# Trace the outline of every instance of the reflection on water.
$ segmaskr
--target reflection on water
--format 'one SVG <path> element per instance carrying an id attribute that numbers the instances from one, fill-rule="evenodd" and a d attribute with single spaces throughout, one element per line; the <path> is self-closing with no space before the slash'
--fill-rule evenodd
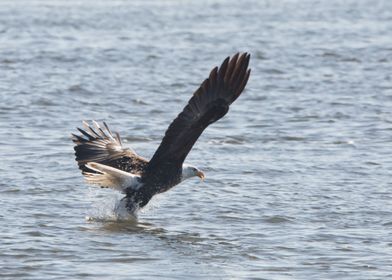
<path id="1" fill-rule="evenodd" d="M 167 232 L 167 231 L 162 228 L 156 227 L 153 224 L 145 222 L 142 222 L 135 219 L 131 220 L 112 221 L 93 221 L 101 223 L 101 225 L 100 229 L 110 232 L 117 233 L 115 232 L 131 233 L 129 234 L 135 233 L 140 234 L 149 233 L 156 236 L 161 235 Z"/>

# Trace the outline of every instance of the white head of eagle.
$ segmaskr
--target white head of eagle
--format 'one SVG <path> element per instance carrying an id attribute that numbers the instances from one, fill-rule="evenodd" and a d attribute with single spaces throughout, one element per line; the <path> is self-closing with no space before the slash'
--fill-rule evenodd
<path id="1" fill-rule="evenodd" d="M 186 179 L 197 176 L 198 177 L 202 180 L 204 180 L 205 176 L 203 172 L 194 166 L 186 164 L 183 164 L 181 177 L 181 181 L 183 181 Z"/>

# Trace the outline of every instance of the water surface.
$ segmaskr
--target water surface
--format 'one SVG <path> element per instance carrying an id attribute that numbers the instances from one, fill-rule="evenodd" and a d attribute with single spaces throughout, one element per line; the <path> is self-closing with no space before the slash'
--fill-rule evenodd
<path id="1" fill-rule="evenodd" d="M 0 278 L 5 279 L 362 279 L 387 279 L 392 276 L 392 185 L 391 181 L 392 97 L 392 1 L 177 1 L 4 1 L 0 3 L 0 252 Z M 224 119 L 206 130 L 186 160 L 206 171 L 207 178 L 204 184 L 195 179 L 189 180 L 157 198 L 139 216 L 139 221 L 118 222 L 112 219 L 112 208 L 117 196 L 113 192 L 86 186 L 76 166 L 70 134 L 84 120 L 105 120 L 141 155 L 151 157 L 171 120 L 178 114 L 199 84 L 225 57 L 239 51 L 250 51 L 252 74 L 246 90 Z"/>

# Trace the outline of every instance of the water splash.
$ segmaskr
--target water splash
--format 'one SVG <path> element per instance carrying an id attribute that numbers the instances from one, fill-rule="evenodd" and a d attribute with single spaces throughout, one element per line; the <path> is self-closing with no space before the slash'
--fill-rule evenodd
<path id="1" fill-rule="evenodd" d="M 126 208 L 126 201 L 122 200 L 124 196 L 122 194 L 114 193 L 110 190 L 96 188 L 94 187 L 90 187 L 88 193 L 88 198 L 91 202 L 91 206 L 88 210 L 88 215 L 86 215 L 86 221 L 95 222 L 112 222 L 133 221 L 137 221 L 139 213 L 154 212 L 167 197 L 167 195 L 161 194 L 155 196 L 144 208 L 140 209 L 136 209 L 133 214 L 129 213 Z"/>
<path id="2" fill-rule="evenodd" d="M 125 207 L 125 201 L 123 200 L 121 195 L 114 193 L 104 194 L 106 195 L 102 196 L 98 193 L 100 190 L 89 188 L 89 196 L 91 203 L 91 208 L 89 209 L 89 213 L 86 217 L 86 221 L 103 222 L 129 221 L 133 221 L 137 220 L 137 210 L 132 214 L 127 211 Z"/>

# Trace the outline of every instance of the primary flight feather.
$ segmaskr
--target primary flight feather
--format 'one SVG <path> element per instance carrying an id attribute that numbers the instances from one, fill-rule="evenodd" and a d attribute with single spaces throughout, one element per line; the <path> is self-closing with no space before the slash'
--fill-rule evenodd
<path id="1" fill-rule="evenodd" d="M 87 183 L 95 184 L 100 186 L 117 190 L 125 194 L 120 204 L 124 206 L 129 213 L 134 215 L 137 209 L 145 206 L 155 194 L 165 192 L 187 178 L 197 176 L 204 180 L 204 173 L 197 168 L 190 165 L 184 164 L 184 160 L 203 131 L 211 124 L 222 118 L 228 111 L 230 106 L 242 93 L 247 83 L 250 73 L 249 64 L 250 54 L 244 53 L 237 53 L 232 58 L 228 57 L 224 60 L 220 67 L 216 67 L 211 71 L 209 76 L 195 92 L 183 110 L 172 122 L 166 132 L 159 146 L 150 161 L 136 154 L 133 150 L 123 147 L 119 134 L 113 134 L 105 122 L 102 127 L 94 120 L 92 125 L 84 122 L 84 129 L 77 128 L 80 134 L 72 134 L 72 139 L 75 144 L 74 148 L 77 162 L 85 178 Z"/>

